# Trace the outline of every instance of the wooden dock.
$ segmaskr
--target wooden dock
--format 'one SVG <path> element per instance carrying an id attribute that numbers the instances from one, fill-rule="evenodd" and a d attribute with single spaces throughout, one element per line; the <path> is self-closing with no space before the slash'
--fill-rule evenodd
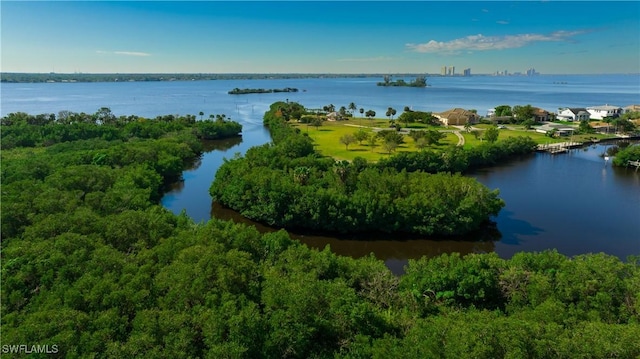
<path id="1" fill-rule="evenodd" d="M 560 153 L 568 151 L 568 149 L 578 147 L 583 144 L 579 142 L 561 142 L 563 143 L 542 144 L 538 145 L 538 151 L 542 151 L 547 152 L 553 154 Z"/>

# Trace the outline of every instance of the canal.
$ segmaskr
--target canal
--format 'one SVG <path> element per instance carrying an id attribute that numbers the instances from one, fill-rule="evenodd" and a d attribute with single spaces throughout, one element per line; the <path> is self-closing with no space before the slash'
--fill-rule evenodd
<path id="1" fill-rule="evenodd" d="M 507 205 L 494 220 L 496 225 L 460 238 L 430 238 L 402 237 L 386 234 L 351 235 L 338 237 L 311 233 L 290 233 L 292 237 L 311 247 L 321 249 L 328 245 L 337 254 L 359 258 L 372 253 L 396 273 L 401 273 L 409 259 L 455 252 L 464 254 L 495 252 L 503 258 L 509 258 L 518 251 L 540 251 L 554 248 L 567 256 L 595 252 L 603 252 L 625 259 L 628 255 L 640 254 L 640 172 L 629 168 L 615 168 L 601 156 L 613 143 L 602 143 L 571 150 L 561 154 L 538 153 L 469 174 L 492 189 L 498 188 Z M 184 172 L 184 180 L 176 185 L 162 200 L 163 205 L 177 214 L 184 209 L 198 223 L 215 217 L 253 225 L 263 232 L 277 230 L 249 220 L 211 201 L 208 190 L 217 169 L 225 159 L 245 152 L 249 147 L 270 141 L 268 133 L 261 125 L 244 129 L 243 138 L 208 143 L 207 151 L 193 167 Z"/>

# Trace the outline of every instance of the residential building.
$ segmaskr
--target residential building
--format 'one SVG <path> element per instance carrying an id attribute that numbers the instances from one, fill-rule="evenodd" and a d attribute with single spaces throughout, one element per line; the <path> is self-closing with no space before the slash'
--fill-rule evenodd
<path id="1" fill-rule="evenodd" d="M 448 69 L 448 75 L 451 76 L 455 76 L 455 66 L 449 66 Z"/>
<path id="2" fill-rule="evenodd" d="M 453 125 L 463 125 L 467 123 L 475 123 L 479 120 L 479 116 L 475 113 L 461 108 L 455 108 L 439 113 L 434 113 L 433 116 L 435 117 L 446 126 Z"/>
<path id="3" fill-rule="evenodd" d="M 534 111 L 534 121 L 539 122 L 546 122 L 550 120 L 550 113 L 547 111 L 539 108 L 535 108 Z"/>
<path id="4" fill-rule="evenodd" d="M 463 70 L 463 75 L 466 76 L 471 76 L 471 69 L 469 68 L 467 68 Z"/>
<path id="5" fill-rule="evenodd" d="M 606 117 L 618 117 L 622 112 L 622 108 L 616 106 L 612 106 L 607 104 L 608 105 L 587 107 L 587 111 L 589 112 L 591 119 L 595 119 L 600 120 L 604 119 Z"/>
<path id="6" fill-rule="evenodd" d="M 547 134 L 554 131 L 557 136 L 571 136 L 576 129 L 575 128 L 563 125 L 549 123 L 536 127 L 536 132 Z"/>
<path id="7" fill-rule="evenodd" d="M 441 76 L 446 76 L 447 74 L 447 68 L 446 66 L 442 66 L 441 69 Z"/>
<path id="8" fill-rule="evenodd" d="M 638 112 L 640 112 L 640 105 L 628 105 L 630 106 L 626 106 L 623 110 L 623 113 Z"/>
<path id="9" fill-rule="evenodd" d="M 589 120 L 591 117 L 590 113 L 588 112 L 586 108 L 560 108 L 557 113 L 556 117 L 558 120 L 571 121 L 576 121 Z"/>

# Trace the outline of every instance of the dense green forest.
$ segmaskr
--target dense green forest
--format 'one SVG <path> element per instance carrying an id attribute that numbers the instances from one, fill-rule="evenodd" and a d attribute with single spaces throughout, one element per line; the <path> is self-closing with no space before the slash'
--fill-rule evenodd
<path id="1" fill-rule="evenodd" d="M 285 231 L 261 234 L 255 228 L 215 219 L 197 224 L 184 214 L 175 215 L 159 205 L 163 184 L 178 178 L 183 167 L 201 153 L 201 134 L 192 116 L 165 116 L 116 124 L 63 122 L 58 117 L 15 114 L 2 118 L 3 146 L 5 131 L 13 138 L 12 146 L 1 151 L 2 256 L 1 271 L 1 350 L 3 358 L 23 358 L 26 354 L 12 354 L 15 345 L 47 345 L 56 347 L 55 354 L 32 354 L 28 357 L 103 358 L 384 358 L 637 358 L 640 350 L 640 256 L 624 261 L 601 253 L 568 258 L 556 252 L 520 253 L 508 261 L 493 254 L 449 255 L 410 261 L 404 276 L 395 276 L 373 256 L 359 259 L 336 256 L 328 248 L 318 252 L 290 239 Z M 43 129 L 53 125 L 65 128 L 58 137 Z M 11 127 L 20 126 L 28 136 L 23 137 Z M 281 152 L 295 148 L 278 147 Z"/>
<path id="2" fill-rule="evenodd" d="M 305 113 L 303 106 L 294 102 L 275 102 L 265 114 L 264 120 L 272 135 L 273 143 L 249 149 L 244 157 L 226 161 L 217 172 L 209 193 L 216 201 L 239 212 L 244 216 L 274 226 L 341 232 L 365 232 L 372 231 L 417 233 L 425 235 L 461 235 L 477 229 L 497 214 L 504 204 L 498 197 L 498 190 L 491 191 L 474 179 L 456 174 L 475 166 L 491 164 L 499 158 L 531 152 L 535 147 L 535 142 L 527 138 L 515 138 L 495 144 L 489 144 L 467 151 L 455 146 L 442 153 L 429 151 L 401 154 L 375 164 L 370 164 L 360 157 L 351 162 L 323 158 L 314 150 L 312 140 L 305 134 L 287 125 L 287 120 L 304 117 Z"/>

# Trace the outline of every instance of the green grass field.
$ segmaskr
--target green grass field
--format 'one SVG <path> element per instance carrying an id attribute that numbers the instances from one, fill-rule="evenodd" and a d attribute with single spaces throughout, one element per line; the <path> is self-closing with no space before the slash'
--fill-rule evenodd
<path id="1" fill-rule="evenodd" d="M 384 149 L 380 140 L 373 148 L 367 141 L 352 144 L 347 148 L 339 141 L 344 134 L 353 134 L 361 128 L 368 132 L 374 132 L 372 128 L 389 129 L 390 120 L 377 118 L 372 120 L 355 117 L 347 121 L 325 121 L 318 127 L 300 123 L 291 123 L 292 126 L 300 129 L 302 133 L 306 133 L 309 137 L 313 139 L 316 150 L 323 155 L 340 160 L 352 160 L 356 157 L 362 157 L 371 162 L 375 162 L 384 157 L 390 155 Z M 498 140 L 510 137 L 523 136 L 530 137 L 539 144 L 546 144 L 572 141 L 579 142 L 585 142 L 593 138 L 602 139 L 610 137 L 605 135 L 599 134 L 575 135 L 571 137 L 565 137 L 551 138 L 534 130 L 526 130 L 523 126 L 509 125 L 508 129 L 500 129 L 500 134 Z M 427 147 L 431 149 L 443 149 L 451 145 L 455 145 L 459 142 L 457 136 L 451 132 L 447 132 L 446 137 L 440 140 L 439 144 Z M 404 141 L 392 154 L 400 152 L 411 152 L 419 150 L 411 137 L 404 135 Z M 460 130 L 458 128 L 442 126 L 431 126 L 423 124 L 412 123 L 409 127 L 404 127 L 404 123 L 400 123 L 403 129 L 433 129 L 443 131 Z M 482 144 L 482 139 L 476 139 L 474 134 L 461 130 L 460 131 L 465 140 L 465 149 Z M 481 132 L 492 125 L 479 124 L 472 126 Z"/>
<path id="2" fill-rule="evenodd" d="M 313 139 L 316 150 L 323 155 L 332 157 L 341 160 L 352 160 L 356 157 L 361 157 L 373 162 L 377 161 L 381 158 L 390 155 L 383 149 L 381 140 L 373 147 L 366 141 L 349 145 L 348 150 L 344 145 L 340 143 L 340 138 L 346 134 L 353 134 L 362 128 L 368 132 L 374 132 L 372 127 L 383 129 L 389 129 L 389 120 L 376 119 L 372 120 L 363 119 L 361 128 L 359 119 L 354 119 L 347 121 L 338 121 L 334 122 L 326 121 L 319 128 L 309 125 L 296 123 L 291 125 L 300 129 L 302 133 L 307 133 L 309 137 Z M 412 138 L 404 135 L 404 143 L 399 146 L 390 154 L 406 151 L 414 152 L 418 150 Z M 441 139 L 438 144 L 430 147 L 434 149 L 441 148 L 445 148 L 452 144 L 458 144 L 458 138 L 452 133 L 447 133 L 445 138 Z M 421 124 L 418 126 L 412 126 L 407 129 L 416 128 L 445 129 L 446 127 L 429 126 Z"/>

